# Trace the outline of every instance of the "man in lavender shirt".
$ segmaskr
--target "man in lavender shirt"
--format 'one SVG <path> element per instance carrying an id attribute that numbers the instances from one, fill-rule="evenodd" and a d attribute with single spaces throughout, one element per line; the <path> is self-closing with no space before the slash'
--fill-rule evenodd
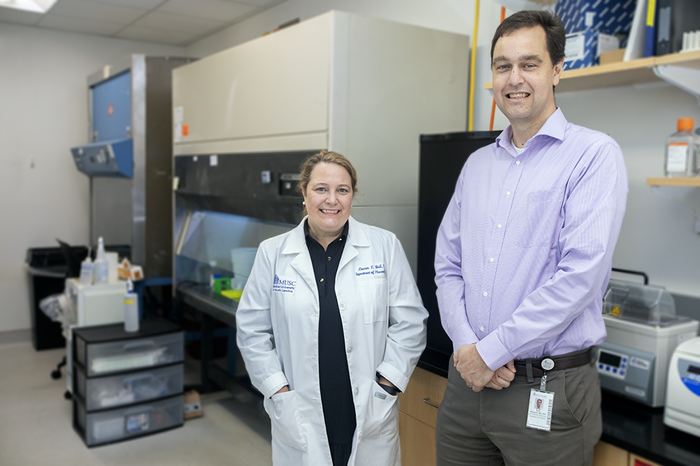
<path id="1" fill-rule="evenodd" d="M 435 264 L 438 302 L 443 326 L 453 342 L 454 353 L 446 392 L 438 414 L 436 440 L 438 465 L 591 465 L 594 446 L 601 434 L 600 389 L 595 363 L 597 346 L 607 336 L 601 314 L 602 300 L 611 272 L 612 256 L 624 215 L 627 192 L 627 176 L 620 148 L 610 136 L 569 123 L 555 103 L 554 91 L 562 72 L 566 34 L 559 18 L 546 11 L 521 11 L 506 19 L 496 31 L 491 48 L 494 98 L 510 123 L 493 144 L 474 152 L 465 163 L 438 233 Z M 541 410 L 535 409 L 535 399 L 543 399 Z"/>

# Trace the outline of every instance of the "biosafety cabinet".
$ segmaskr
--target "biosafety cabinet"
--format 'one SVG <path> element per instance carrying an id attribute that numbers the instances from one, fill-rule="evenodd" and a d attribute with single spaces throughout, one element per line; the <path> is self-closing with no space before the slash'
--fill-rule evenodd
<path id="1" fill-rule="evenodd" d="M 351 213 L 356 219 L 393 231 L 400 239 L 415 272 L 417 251 L 419 136 L 423 134 L 466 130 L 469 47 L 468 36 L 333 11 L 213 55 L 173 70 L 173 130 L 175 185 L 175 252 L 185 254 L 193 234 L 183 231 L 195 223 L 206 223 L 207 211 L 229 214 L 250 220 L 270 222 L 274 227 L 255 226 L 263 237 L 287 230 L 301 220 L 301 199 L 295 191 L 301 160 L 324 148 L 346 155 L 358 171 L 358 191 Z M 229 254 L 227 248 L 255 246 L 263 238 L 255 237 L 247 244 L 222 243 L 219 258 L 201 256 L 197 261 L 221 264 Z M 214 236 L 222 231 L 212 219 L 208 227 Z"/>
<path id="2" fill-rule="evenodd" d="M 193 60 L 188 58 L 156 57 L 135 54 L 117 60 L 88 76 L 89 116 L 88 143 L 71 148 L 71 154 L 78 170 L 90 178 L 90 244 L 95 245 L 101 235 L 107 245 L 130 245 L 132 263 L 141 265 L 147 278 L 172 276 L 172 236 L 171 165 L 172 155 L 171 70 Z"/>

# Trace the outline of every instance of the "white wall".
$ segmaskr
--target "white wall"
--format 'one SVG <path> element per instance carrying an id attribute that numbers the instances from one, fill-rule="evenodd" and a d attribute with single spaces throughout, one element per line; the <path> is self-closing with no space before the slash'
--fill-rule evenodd
<path id="1" fill-rule="evenodd" d="M 77 171 L 69 151 L 70 147 L 88 142 L 87 76 L 101 69 L 104 65 L 132 53 L 184 56 L 184 48 L 61 32 L 4 23 L 0 23 L 0 158 L 0 316 L 0 332 L 30 328 L 29 297 L 24 261 L 27 249 L 35 247 L 57 247 L 56 237 L 72 244 L 87 244 L 89 232 L 88 215 L 89 179 Z"/>
<path id="2" fill-rule="evenodd" d="M 665 286 L 672 292 L 700 297 L 700 236 L 694 232 L 695 214 L 690 205 L 656 196 L 646 184 L 646 177 L 663 175 L 663 149 L 666 136 L 675 131 L 676 118 L 693 116 L 700 127 L 700 110 L 697 99 L 666 84 L 636 87 L 630 86 L 557 95 L 557 102 L 571 122 L 609 133 L 617 140 L 623 151 L 629 174 L 630 189 L 627 212 L 613 262 L 614 267 L 646 271 L 652 283 Z M 331 9 L 335 9 L 473 36 L 475 0 L 288 0 L 282 4 L 190 46 L 187 50 L 192 56 L 204 56 L 255 38 L 294 18 L 307 19 Z M 489 130 L 492 95 L 484 89 L 484 83 L 491 81 L 490 64 L 490 42 L 500 19 L 500 6 L 493 1 L 481 0 L 480 5 L 474 107 L 474 130 Z M 508 124 L 505 118 L 497 109 L 494 129 L 502 129 Z"/>

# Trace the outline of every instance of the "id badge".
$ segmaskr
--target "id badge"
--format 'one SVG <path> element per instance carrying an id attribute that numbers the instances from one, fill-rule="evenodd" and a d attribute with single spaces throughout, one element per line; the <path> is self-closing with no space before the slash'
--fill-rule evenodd
<path id="1" fill-rule="evenodd" d="M 539 430 L 550 431 L 551 427 L 551 421 L 553 405 L 554 392 L 531 389 L 528 407 L 528 413 L 526 427 Z"/>

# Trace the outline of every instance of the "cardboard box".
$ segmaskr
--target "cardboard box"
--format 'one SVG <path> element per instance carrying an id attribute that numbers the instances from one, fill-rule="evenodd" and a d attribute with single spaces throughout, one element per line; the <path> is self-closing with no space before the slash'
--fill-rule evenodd
<path id="1" fill-rule="evenodd" d="M 625 52 L 626 48 L 620 48 L 618 49 L 604 52 L 600 53 L 599 58 L 599 64 L 601 65 L 611 63 L 623 62 Z"/>
<path id="2" fill-rule="evenodd" d="M 620 39 L 616 36 L 602 33 L 594 30 L 590 29 L 566 35 L 566 41 L 565 58 L 563 70 L 569 70 L 594 66 L 599 64 L 599 57 L 601 53 L 619 49 L 620 45 Z"/>
<path id="3" fill-rule="evenodd" d="M 636 0 L 559 0 L 556 5 L 555 12 L 563 22 L 567 33 L 589 29 L 608 34 L 629 34 L 636 6 Z"/>

